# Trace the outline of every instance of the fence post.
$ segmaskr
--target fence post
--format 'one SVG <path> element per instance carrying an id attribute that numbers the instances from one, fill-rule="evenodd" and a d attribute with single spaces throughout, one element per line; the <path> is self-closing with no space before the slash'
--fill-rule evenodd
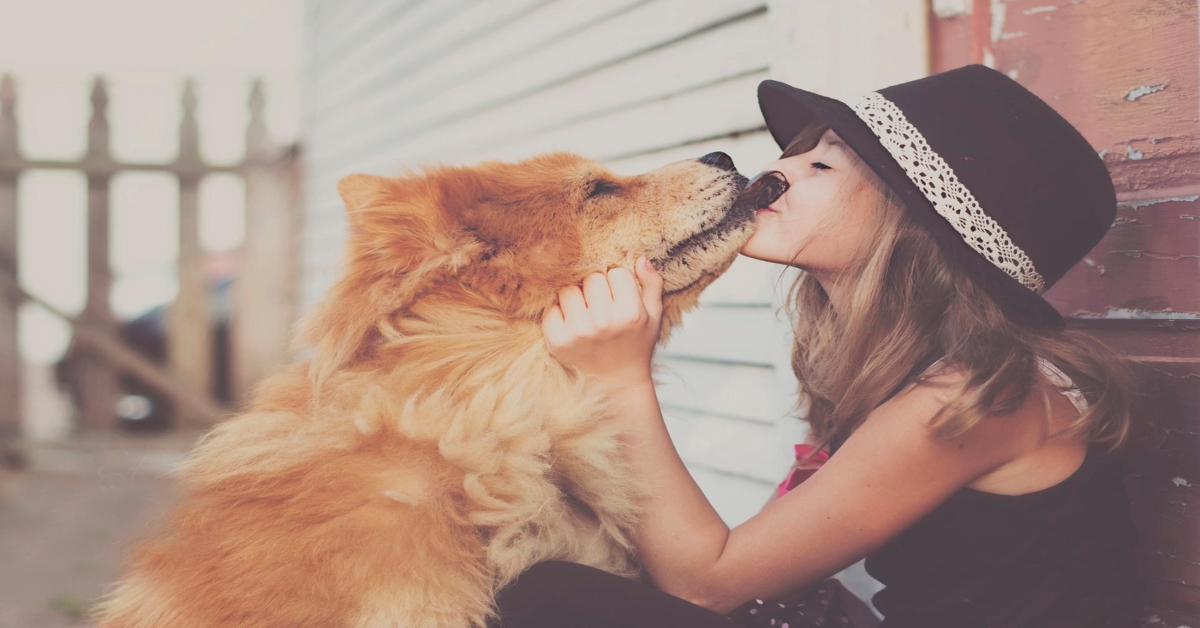
<path id="1" fill-rule="evenodd" d="M 246 222 L 238 278 L 235 284 L 234 312 L 231 318 L 233 388 L 234 400 L 244 401 L 253 385 L 288 360 L 289 334 L 294 314 L 294 270 L 296 217 L 291 152 L 282 149 L 270 140 L 263 118 L 264 100 L 261 81 L 255 80 L 249 101 L 250 117 L 246 138 L 247 150 L 244 172 L 246 193 Z"/>
<path id="2" fill-rule="evenodd" d="M 198 126 L 195 115 L 196 99 L 194 83 L 189 79 L 185 84 L 182 96 L 183 113 L 179 132 L 179 152 L 176 165 L 180 185 L 178 275 L 179 287 L 178 296 L 170 308 L 167 351 L 171 367 L 178 373 L 185 385 L 195 393 L 210 395 L 212 390 L 213 331 L 209 308 L 209 283 L 199 236 L 198 189 L 202 168 L 199 150 Z M 179 412 L 180 423 L 205 425 L 212 417 L 194 416 Z"/>
<path id="3" fill-rule="evenodd" d="M 15 280 L 17 271 L 17 178 L 19 170 L 18 133 L 15 111 L 16 96 L 14 82 L 10 75 L 5 75 L 0 81 L 0 273 L 11 273 Z M 0 400 L 6 400 L 0 406 L 0 441 L 18 437 L 21 429 L 23 401 L 21 386 L 21 363 L 19 352 L 17 330 L 17 317 L 21 299 L 14 293 L 0 291 Z"/>
<path id="4" fill-rule="evenodd" d="M 109 148 L 110 127 L 107 118 L 108 95 L 104 79 L 96 78 L 91 95 L 92 115 L 89 125 L 89 143 L 84 163 L 88 178 L 87 299 L 84 318 L 92 328 L 113 338 L 117 337 L 117 329 L 110 308 L 111 273 L 109 254 L 109 196 L 110 182 L 114 167 Z M 117 426 L 115 406 L 118 391 L 117 374 L 110 364 L 97 355 L 89 353 L 82 357 L 80 366 L 81 418 L 82 426 L 89 429 L 111 429 Z"/>

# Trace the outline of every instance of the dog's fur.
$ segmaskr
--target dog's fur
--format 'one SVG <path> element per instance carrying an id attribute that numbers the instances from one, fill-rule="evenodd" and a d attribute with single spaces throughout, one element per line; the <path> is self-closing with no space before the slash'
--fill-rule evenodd
<path id="1" fill-rule="evenodd" d="M 217 426 L 195 448 L 183 473 L 186 495 L 156 533 L 136 547 L 125 578 L 97 608 L 103 628 L 284 627 L 479 627 L 494 614 L 494 593 L 536 561 L 570 560 L 634 578 L 640 575 L 631 537 L 642 492 L 624 462 L 602 389 L 552 358 L 544 342 L 539 321 L 562 285 L 577 283 L 590 272 L 631 264 L 646 253 L 665 279 L 663 338 L 697 300 L 699 292 L 728 267 L 753 229 L 753 210 L 733 203 L 746 180 L 736 173 L 689 159 L 637 177 L 619 177 L 576 155 L 555 152 L 518 163 L 487 162 L 473 167 L 436 167 L 395 179 L 352 174 L 337 186 L 348 210 L 349 244 L 344 273 L 305 327 L 314 356 L 261 383 L 247 412 Z"/>

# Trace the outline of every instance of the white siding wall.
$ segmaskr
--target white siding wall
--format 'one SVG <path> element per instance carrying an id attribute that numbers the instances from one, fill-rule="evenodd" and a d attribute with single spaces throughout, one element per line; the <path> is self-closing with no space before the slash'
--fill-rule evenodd
<path id="1" fill-rule="evenodd" d="M 742 173 L 753 174 L 779 155 L 757 111 L 755 85 L 769 76 L 834 95 L 882 86 L 924 74 L 924 4 L 918 0 L 541 0 L 308 0 L 305 143 L 309 163 L 302 307 L 316 303 L 337 274 L 344 235 L 343 211 L 335 187 L 339 178 L 351 172 L 396 173 L 405 167 L 433 161 L 467 163 L 487 158 L 517 159 L 550 149 L 570 150 L 605 161 L 618 173 L 636 173 L 719 149 L 731 154 Z M 792 410 L 795 398 L 785 314 L 777 310 L 793 275 L 782 267 L 743 257 L 703 295 L 702 304 L 657 358 L 668 370 L 660 395 L 669 430 L 692 474 L 728 525 L 737 525 L 758 511 L 791 463 L 791 446 L 805 435 Z"/>

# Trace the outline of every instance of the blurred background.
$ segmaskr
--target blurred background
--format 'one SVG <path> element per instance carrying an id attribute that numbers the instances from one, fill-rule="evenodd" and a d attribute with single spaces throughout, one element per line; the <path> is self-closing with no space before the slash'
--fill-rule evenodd
<path id="1" fill-rule="evenodd" d="M 338 273 L 346 222 L 334 185 L 352 171 L 389 175 L 420 163 L 515 159 L 554 149 L 578 151 L 630 174 L 722 149 L 749 175 L 779 155 L 756 109 L 755 85 L 768 77 L 840 98 L 971 63 L 992 65 L 1033 90 L 1079 127 L 1110 167 L 1122 203 L 1109 237 L 1047 294 L 1070 323 L 1128 354 L 1144 377 L 1150 438 L 1128 478 L 1143 538 L 1143 567 L 1152 580 L 1143 625 L 1179 626 L 1200 621 L 1200 110 L 1200 22 L 1196 0 L 212 0 L 0 1 L 0 581 L 0 628 L 87 625 L 84 612 L 118 575 L 124 549 L 171 503 L 174 471 L 197 435 L 237 409 L 255 383 L 291 359 L 289 328 L 318 302 Z M 783 298 L 794 275 L 781 267 L 742 257 L 708 291 L 658 358 L 670 371 L 659 393 L 671 436 L 699 484 L 731 527 L 756 514 L 792 461 L 792 444 L 802 441 Z M 878 587 L 857 565 L 841 575 L 865 599 Z"/>

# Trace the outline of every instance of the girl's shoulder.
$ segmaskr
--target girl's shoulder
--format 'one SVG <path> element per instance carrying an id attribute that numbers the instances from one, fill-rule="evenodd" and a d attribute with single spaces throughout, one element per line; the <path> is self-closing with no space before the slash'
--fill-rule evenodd
<path id="1" fill-rule="evenodd" d="M 1087 442 L 1058 436 L 1061 431 L 1088 408 L 1087 401 L 1066 374 L 1043 358 L 1037 357 L 1038 374 L 1032 394 L 1027 396 L 1021 405 L 1005 415 L 991 415 L 970 429 L 987 433 L 983 436 L 998 448 L 1010 452 L 1003 463 L 983 474 L 967 485 L 971 490 L 1002 495 L 1017 495 L 1033 492 L 1053 486 L 1071 476 L 1082 466 L 1088 451 Z M 939 359 L 929 366 L 919 382 L 913 382 L 902 394 L 926 395 L 934 405 L 950 403 L 967 383 L 967 373 Z"/>
<path id="2" fill-rule="evenodd" d="M 911 399 L 915 397 L 923 397 L 943 405 L 952 401 L 968 382 L 968 374 L 962 369 L 949 364 L 944 359 L 939 359 L 931 363 L 920 372 L 909 378 L 907 382 L 887 398 L 883 405 L 896 403 L 902 399 Z"/>

